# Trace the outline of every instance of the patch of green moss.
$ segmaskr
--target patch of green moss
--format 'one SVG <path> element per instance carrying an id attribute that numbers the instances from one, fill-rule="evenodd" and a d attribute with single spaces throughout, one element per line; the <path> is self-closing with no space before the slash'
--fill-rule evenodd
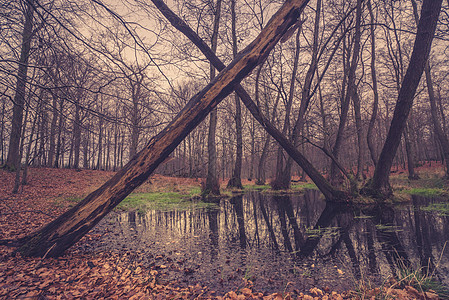
<path id="1" fill-rule="evenodd" d="M 193 189 L 188 193 L 184 194 L 173 192 L 164 192 L 142 193 L 131 194 L 120 203 L 118 207 L 119 209 L 128 210 L 133 209 L 143 211 L 151 209 L 155 210 L 166 211 L 175 209 L 184 210 L 195 208 L 202 208 L 216 206 L 216 205 L 199 201 L 192 200 L 192 196 L 195 196 L 199 190 Z"/>
<path id="2" fill-rule="evenodd" d="M 318 189 L 315 184 L 311 183 L 301 182 L 303 183 L 298 183 L 292 184 L 290 189 L 288 190 L 273 190 L 270 185 L 245 185 L 244 188 L 246 190 L 252 190 L 266 192 L 277 194 L 278 193 L 284 194 L 287 193 L 293 193 L 307 189 L 311 189 L 318 190 Z"/>
<path id="3" fill-rule="evenodd" d="M 244 189 L 247 190 L 259 190 L 259 191 L 271 189 L 271 186 L 269 185 L 244 185 Z"/>
<path id="4" fill-rule="evenodd" d="M 187 195 L 191 196 L 189 197 L 197 196 L 201 194 L 201 188 L 199 187 L 193 187 L 188 191 Z"/>
<path id="5" fill-rule="evenodd" d="M 291 187 L 292 190 L 300 190 L 309 189 L 318 190 L 318 189 L 315 184 L 311 183 L 300 183 L 296 184 L 293 184 Z"/>
<path id="6" fill-rule="evenodd" d="M 412 188 L 410 189 L 404 189 L 400 192 L 406 193 L 412 195 L 416 195 L 426 197 L 439 197 L 443 195 L 444 195 L 445 191 L 443 189 L 439 188 Z"/>
<path id="7" fill-rule="evenodd" d="M 448 216 L 449 214 L 449 203 L 443 202 L 441 203 L 432 203 L 425 207 L 422 207 L 421 210 L 426 211 L 433 211 L 438 212 L 439 215 L 444 216 Z"/>

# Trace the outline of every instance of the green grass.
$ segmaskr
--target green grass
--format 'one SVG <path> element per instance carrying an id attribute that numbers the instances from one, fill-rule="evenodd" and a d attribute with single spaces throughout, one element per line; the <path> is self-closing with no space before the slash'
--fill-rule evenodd
<path id="1" fill-rule="evenodd" d="M 444 203 L 432 203 L 425 207 L 422 207 L 421 210 L 426 211 L 433 211 L 438 212 L 439 215 L 444 216 L 448 216 L 449 214 L 449 203 L 448 203 L 442 202 Z"/>
<path id="2" fill-rule="evenodd" d="M 216 207 L 215 204 L 192 200 L 192 196 L 197 196 L 200 192 L 200 188 L 194 187 L 188 193 L 184 194 L 176 192 L 162 192 L 140 193 L 135 193 L 130 195 L 121 202 L 118 207 L 119 209 L 128 210 L 135 209 L 141 211 L 150 210 L 148 209 L 166 211 L 175 209 L 184 210 L 195 208 Z"/>
<path id="3" fill-rule="evenodd" d="M 391 292 L 392 289 L 405 289 L 406 286 L 412 286 L 421 294 L 424 292 L 436 293 L 439 297 L 439 299 L 449 299 L 449 289 L 435 277 L 434 273 L 429 274 L 425 272 L 423 268 L 412 269 L 400 268 L 399 273 L 397 278 L 391 277 L 383 281 L 383 282 L 379 287 L 377 283 L 373 283 L 369 277 L 364 277 L 360 280 L 356 280 L 356 286 L 354 292 L 357 299 L 383 299 L 388 300 L 393 299 L 397 299 L 397 295 Z M 409 298 L 412 294 L 408 294 Z"/>
<path id="4" fill-rule="evenodd" d="M 191 187 L 189 191 L 187 193 L 190 197 L 197 196 L 201 194 L 201 188 L 199 187 Z"/>
<path id="5" fill-rule="evenodd" d="M 416 195 L 426 197 L 439 197 L 444 195 L 445 193 L 446 192 L 442 189 L 438 188 L 412 188 L 410 189 L 404 189 L 400 192 L 406 193 L 412 195 Z"/>
<path id="6" fill-rule="evenodd" d="M 271 186 L 269 185 L 244 185 L 244 189 L 247 190 L 259 190 L 259 191 L 271 189 Z"/>
<path id="7" fill-rule="evenodd" d="M 143 211 L 151 209 L 164 211 L 176 209 L 181 210 L 185 210 L 195 208 L 216 207 L 216 205 L 196 200 L 192 200 L 192 198 L 197 198 L 201 193 L 201 187 L 191 187 L 187 190 L 182 191 L 158 192 L 132 193 L 118 205 L 118 209 L 127 210 L 134 210 Z M 84 198 L 83 197 L 71 196 L 72 197 L 58 198 L 54 200 L 54 205 L 58 207 L 72 207 Z"/>
<path id="8" fill-rule="evenodd" d="M 449 299 L 449 289 L 439 281 L 435 278 L 434 274 L 428 274 L 424 273 L 422 268 L 419 268 L 415 270 L 401 269 L 398 282 L 404 285 L 409 285 L 414 287 L 420 292 L 424 292 L 433 291 L 437 293 L 441 299 Z"/>
<path id="9" fill-rule="evenodd" d="M 306 230 L 305 232 L 308 238 L 316 238 L 326 236 L 324 235 L 331 236 L 335 236 L 339 234 L 340 228 L 341 227 L 328 227 L 324 228 L 318 227 L 319 228 L 314 228 L 310 227 L 312 228 L 306 228 Z"/>
<path id="10" fill-rule="evenodd" d="M 300 190 L 309 189 L 318 190 L 318 189 L 315 184 L 311 183 L 301 183 L 297 184 L 293 184 L 291 187 L 292 190 Z"/>
<path id="11" fill-rule="evenodd" d="M 441 174 L 431 173 L 424 173 L 420 175 L 421 179 L 415 180 L 409 180 L 405 175 L 401 177 L 397 176 L 392 176 L 390 180 L 391 183 L 395 192 L 402 194 L 411 195 L 415 195 L 427 197 L 441 197 L 449 195 L 448 184 L 448 180 L 441 177 Z"/>
<path id="12" fill-rule="evenodd" d="M 271 186 L 267 184 L 265 185 L 245 185 L 244 188 L 246 190 L 268 191 L 271 193 L 275 193 L 277 192 L 281 193 L 286 192 L 295 192 L 302 191 L 305 189 L 311 189 L 318 190 L 318 189 L 315 184 L 311 183 L 301 182 L 303 183 L 298 183 L 292 184 L 290 190 L 283 191 L 283 190 L 278 191 L 272 190 Z"/>
<path id="13" fill-rule="evenodd" d="M 396 232 L 403 231 L 403 230 L 399 228 L 401 227 L 390 225 L 378 224 L 374 226 L 379 230 L 381 230 L 385 232 Z"/>

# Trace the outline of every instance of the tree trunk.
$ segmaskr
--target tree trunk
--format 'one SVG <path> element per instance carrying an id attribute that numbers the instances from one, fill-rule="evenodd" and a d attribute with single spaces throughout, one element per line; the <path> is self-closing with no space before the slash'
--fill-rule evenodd
<path id="1" fill-rule="evenodd" d="M 57 102 L 57 97 L 55 93 L 57 91 L 53 91 L 51 92 L 52 98 L 52 118 L 50 128 L 49 145 L 48 160 L 48 166 L 53 168 L 54 164 L 55 149 L 56 147 L 55 141 L 57 126 L 58 115 Z"/>
<path id="2" fill-rule="evenodd" d="M 25 111 L 25 116 L 24 121 L 22 126 L 21 139 L 20 145 L 18 151 L 19 151 L 18 156 L 16 160 L 16 164 L 14 167 L 16 173 L 14 184 L 12 191 L 13 194 L 19 193 L 18 192 L 20 185 L 20 176 L 22 164 L 22 160 L 24 144 L 25 140 L 25 135 L 29 110 L 29 106 L 28 105 Z"/>
<path id="3" fill-rule="evenodd" d="M 411 180 L 415 180 L 419 179 L 419 175 L 415 172 L 415 153 L 414 148 L 410 139 L 410 125 L 408 121 L 404 129 L 404 133 L 403 133 L 406 150 L 407 159 L 408 177 Z"/>
<path id="4" fill-rule="evenodd" d="M 256 185 L 264 185 L 266 180 L 265 162 L 267 157 L 270 143 L 270 135 L 267 133 L 265 133 L 265 141 L 262 150 L 257 168 Z M 264 64 L 262 63 L 257 71 L 255 81 L 255 99 L 257 104 L 260 105 L 259 97 L 260 79 L 260 75 Z M 273 108 L 273 122 L 274 120 L 275 112 L 277 108 L 277 105 L 279 101 L 280 95 L 278 94 L 275 104 Z M 270 115 L 269 110 L 268 103 L 269 102 L 265 101 L 265 106 L 266 112 L 268 116 Z"/>
<path id="5" fill-rule="evenodd" d="M 86 133 L 84 136 L 83 143 L 83 168 L 87 169 L 89 166 L 89 158 L 88 160 L 89 152 L 89 147 L 90 129 L 90 124 L 87 124 Z"/>
<path id="6" fill-rule="evenodd" d="M 371 72 L 372 82 L 373 96 L 374 96 L 372 113 L 368 127 L 367 134 L 367 143 L 371 158 L 373 163 L 375 167 L 377 163 L 377 156 L 374 143 L 373 131 L 375 126 L 375 123 L 377 118 L 379 98 L 377 80 L 376 68 L 375 64 L 376 58 L 376 54 L 374 28 L 374 23 L 375 21 L 373 11 L 372 12 L 371 0 L 367 0 L 367 6 L 369 11 L 370 17 L 370 22 L 371 50 Z"/>
<path id="7" fill-rule="evenodd" d="M 36 129 L 36 125 L 38 118 L 38 113 L 36 113 L 31 129 L 31 133 L 30 134 L 26 152 L 25 157 L 24 167 L 21 181 L 21 185 L 23 186 L 27 184 L 28 168 L 30 161 L 31 150 L 31 146 L 33 141 L 35 129 Z M 41 95 L 40 93 L 39 99 L 40 99 L 38 103 L 39 111 L 43 110 L 42 106 L 42 98 L 43 90 L 41 90 Z"/>
<path id="8" fill-rule="evenodd" d="M 104 167 L 102 164 L 103 144 L 103 118 L 100 114 L 99 119 L 99 126 L 98 145 L 98 154 L 96 168 L 98 170 L 102 169 Z"/>
<path id="9" fill-rule="evenodd" d="M 1 117 L 0 124 L 1 122 L 0 133 L 0 146 L 1 150 L 0 161 L 0 165 L 4 165 L 3 164 L 5 160 L 5 137 L 4 139 L 5 131 L 5 125 L 6 105 L 6 99 L 5 97 L 1 97 L 0 100 L 2 103 Z"/>
<path id="10" fill-rule="evenodd" d="M 37 114 L 35 118 L 36 119 L 34 119 L 30 135 L 26 152 L 25 159 L 24 168 L 21 183 L 22 186 L 26 185 L 28 183 L 27 179 L 28 173 L 28 168 L 30 161 L 31 147 L 34 136 L 34 133 L 36 125 L 37 119 Z"/>
<path id="11" fill-rule="evenodd" d="M 236 157 L 234 169 L 231 177 L 228 183 L 227 187 L 233 187 L 239 189 L 243 189 L 241 178 L 242 163 L 243 149 L 242 126 L 241 107 L 239 98 L 237 94 L 235 94 L 236 116 L 235 114 L 236 130 Z M 231 23 L 233 56 L 235 58 L 237 55 L 237 48 L 236 23 L 235 4 L 235 0 L 231 0 Z"/>
<path id="12" fill-rule="evenodd" d="M 286 110 L 285 115 L 284 124 L 282 132 L 285 136 L 288 134 L 290 127 L 291 107 L 292 108 L 295 91 L 295 84 L 299 61 L 301 27 L 302 23 L 300 23 L 295 39 L 295 52 L 290 84 Z M 284 165 L 284 154 L 282 146 L 279 146 L 278 150 L 278 154 L 276 170 L 276 176 L 274 180 L 270 183 L 274 190 L 289 189 L 291 185 L 291 168 L 292 162 L 290 158 L 286 159 L 285 168 Z"/>
<path id="13" fill-rule="evenodd" d="M 433 86 L 432 78 L 429 61 L 427 61 L 425 67 L 424 71 L 426 76 L 426 82 L 429 98 L 431 113 L 432 121 L 437 138 L 440 143 L 442 150 L 443 157 L 445 161 L 446 165 L 446 172 L 445 177 L 449 179 L 449 141 L 441 125 L 440 119 L 438 113 L 435 94 Z M 418 23 L 419 20 L 417 8 L 416 1 L 412 0 L 412 4 L 416 22 Z"/>
<path id="14" fill-rule="evenodd" d="M 80 111 L 80 107 L 79 102 L 80 104 L 81 91 L 77 92 L 77 96 L 75 104 L 75 117 L 73 127 L 73 141 L 74 155 L 73 168 L 79 168 L 80 145 L 81 143 L 81 128 Z"/>
<path id="15" fill-rule="evenodd" d="M 342 98 L 340 120 L 336 139 L 332 151 L 333 156 L 337 159 L 339 158 L 340 151 L 343 141 L 344 134 L 350 102 L 350 100 L 354 95 L 356 88 L 355 80 L 356 72 L 360 50 L 361 28 L 362 2 L 361 0 L 357 0 L 356 21 L 355 27 L 354 44 L 351 61 L 348 72 L 347 79 L 347 88 L 345 96 Z M 331 164 L 331 182 L 335 185 L 341 185 L 343 182 L 343 176 L 333 160 Z"/>
<path id="16" fill-rule="evenodd" d="M 114 130 L 114 138 L 113 157 L 113 169 L 111 170 L 115 171 L 117 170 L 118 162 L 118 138 L 119 140 L 118 131 L 118 127 L 117 122 L 114 122 L 113 126 Z"/>
<path id="17" fill-rule="evenodd" d="M 140 128 L 141 118 L 139 110 L 139 103 L 141 100 L 141 87 L 143 82 L 144 76 L 142 73 L 136 73 L 135 74 L 136 80 L 129 78 L 129 80 L 131 87 L 132 100 L 131 123 L 131 132 L 130 141 L 129 160 L 136 155 L 139 141 L 139 137 L 141 129 Z M 140 69 L 138 72 L 142 72 Z"/>
<path id="18" fill-rule="evenodd" d="M 295 125 L 293 129 L 292 136 L 293 144 L 298 147 L 300 133 L 303 131 L 305 122 L 306 112 L 309 106 L 311 96 L 310 98 L 311 86 L 313 81 L 314 75 L 317 69 L 318 61 L 319 32 L 319 28 L 321 17 L 321 10 L 322 2 L 321 0 L 317 0 L 316 7 L 314 24 L 313 43 L 312 48 L 311 61 L 305 77 L 304 84 L 302 88 L 301 95 L 301 101 L 298 116 Z M 292 158 L 290 156 L 286 164 L 290 167 L 293 163 Z"/>
<path id="19" fill-rule="evenodd" d="M 429 63 L 427 61 L 425 68 L 426 80 L 429 97 L 429 102 L 430 102 L 432 122 L 433 122 L 435 132 L 442 149 L 442 153 L 446 164 L 446 172 L 445 177 L 449 179 L 449 140 L 442 127 L 438 113 L 431 75 Z"/>
<path id="20" fill-rule="evenodd" d="M 56 148 L 55 159 L 54 167 L 58 168 L 60 163 L 60 158 L 62 150 L 62 140 L 63 120 L 63 114 L 64 98 L 61 98 L 60 101 L 59 113 L 58 124 L 58 132 Z"/>
<path id="21" fill-rule="evenodd" d="M 389 181 L 389 176 L 394 157 L 397 151 L 410 110 L 413 104 L 414 96 L 430 52 L 432 41 L 434 36 L 439 15 L 441 8 L 442 0 L 424 0 L 422 5 L 421 16 L 418 26 L 410 62 L 401 87 L 388 134 L 372 179 L 362 190 L 363 193 L 382 199 L 391 195 L 392 191 Z"/>
<path id="22" fill-rule="evenodd" d="M 89 195 L 74 207 L 40 230 L 25 238 L 25 243 L 18 250 L 25 255 L 55 257 L 61 255 L 64 251 L 75 243 L 92 228 L 132 191 L 146 180 L 156 168 L 176 147 L 218 104 L 221 100 L 231 93 L 235 86 L 266 58 L 282 36 L 297 20 L 307 0 L 292 0 L 285 3 L 251 44 L 246 47 L 232 63 L 227 67 L 209 84 L 201 91 L 193 97 L 169 125 L 161 132 L 150 140 L 146 146 L 121 170 L 101 187 Z"/>
<path id="23" fill-rule="evenodd" d="M 216 195 L 220 195 L 220 188 L 218 175 L 217 168 L 217 158 L 215 138 L 216 134 L 217 118 L 217 109 L 214 109 L 210 115 L 209 123 L 208 140 L 208 170 L 207 174 L 206 183 L 203 191 L 203 195 L 207 196 L 209 194 Z M 214 54 L 216 52 L 218 40 L 218 33 L 220 20 L 221 10 L 221 0 L 217 0 L 215 8 L 214 7 L 215 14 L 213 30 L 211 42 L 211 48 Z M 212 82 L 215 76 L 215 67 L 210 63 L 210 78 Z"/>
<path id="24" fill-rule="evenodd" d="M 34 0 L 27 1 L 27 4 L 25 14 L 25 21 L 22 36 L 22 46 L 19 61 L 16 87 L 13 105 L 13 114 L 11 124 L 11 130 L 8 153 L 6 163 L 6 167 L 13 170 L 17 164 L 17 160 L 19 159 L 21 135 L 22 130 L 23 114 L 25 99 L 25 91 L 27 80 L 28 62 L 31 45 L 31 42 L 33 34 L 33 14 L 34 12 L 33 5 Z"/>
<path id="25" fill-rule="evenodd" d="M 357 89 L 355 85 L 353 92 L 353 96 L 352 96 L 354 108 L 354 113 L 357 135 L 357 144 L 358 148 L 357 155 L 357 168 L 356 179 L 360 181 L 363 174 L 363 169 L 364 163 L 363 159 L 364 157 L 363 136 L 363 132 L 361 112 L 361 103 Z"/>

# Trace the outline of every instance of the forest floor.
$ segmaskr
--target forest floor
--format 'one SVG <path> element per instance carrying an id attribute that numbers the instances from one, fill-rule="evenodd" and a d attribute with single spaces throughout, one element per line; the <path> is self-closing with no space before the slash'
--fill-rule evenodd
<path id="1" fill-rule="evenodd" d="M 195 299 L 355 299 L 385 298 L 402 299 L 439 299 L 436 295 L 430 292 L 425 296 L 419 293 L 412 287 L 376 289 L 340 293 L 315 288 L 308 291 L 296 291 L 296 293 L 280 293 L 271 294 L 253 290 L 251 282 L 242 279 L 242 287 L 238 290 L 230 291 L 224 295 L 218 295 L 207 287 L 198 285 L 181 288 L 171 284 L 160 284 L 165 282 L 155 267 L 146 267 L 135 264 L 132 253 L 122 254 L 111 252 L 84 252 L 82 246 L 101 238 L 93 234 L 88 234 L 60 258 L 33 258 L 23 257 L 12 247 L 0 245 L 0 299 L 70 299 L 74 298 L 91 299 Z M 74 201 L 83 197 L 93 191 L 115 173 L 106 171 L 36 168 L 30 168 L 29 182 L 16 194 L 11 194 L 15 175 L 0 169 L 0 239 L 16 239 L 32 233 L 74 205 Z M 438 181 L 443 173 L 441 165 L 425 165 L 417 170 L 422 176 L 421 184 L 416 182 L 409 184 L 404 172 L 398 169 L 392 180 L 399 191 L 409 191 L 415 189 L 419 194 L 447 188 Z M 197 179 L 173 178 L 154 174 L 148 183 L 139 188 L 139 192 L 173 191 L 182 193 L 193 188 L 199 189 L 201 182 Z"/>

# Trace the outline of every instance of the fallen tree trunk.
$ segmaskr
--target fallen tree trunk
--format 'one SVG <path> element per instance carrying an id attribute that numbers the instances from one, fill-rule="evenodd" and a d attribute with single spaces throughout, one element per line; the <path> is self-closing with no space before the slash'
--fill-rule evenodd
<path id="1" fill-rule="evenodd" d="M 340 201 L 349 195 L 333 187 L 307 159 L 289 140 L 288 138 L 271 123 L 269 119 L 265 117 L 258 107 L 251 98 L 251 97 L 239 83 L 234 89 L 244 104 L 253 116 L 262 126 L 284 149 L 307 174 L 323 194 L 328 201 Z M 151 0 L 154 4 L 173 26 L 191 40 L 213 65 L 220 71 L 226 68 L 224 64 L 215 54 L 210 48 L 196 33 L 165 4 L 163 0 Z"/>
<path id="2" fill-rule="evenodd" d="M 144 182 L 157 167 L 176 147 L 207 115 L 219 102 L 232 92 L 235 86 L 266 58 L 282 36 L 297 20 L 303 8 L 309 0 L 292 0 L 286 2 L 272 18 L 267 25 L 250 45 L 245 48 L 223 71 L 200 92 L 194 96 L 175 118 L 163 131 L 151 139 L 143 150 L 138 153 L 127 165 L 112 178 L 71 209 L 38 231 L 27 237 L 24 244 L 18 249 L 23 255 L 36 256 L 57 257 L 80 239 L 117 205 L 138 186 Z"/>

